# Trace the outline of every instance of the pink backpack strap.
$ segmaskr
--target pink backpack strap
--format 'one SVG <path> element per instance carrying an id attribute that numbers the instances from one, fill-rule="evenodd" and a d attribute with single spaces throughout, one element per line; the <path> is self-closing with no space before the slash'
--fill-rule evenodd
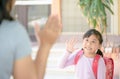
<path id="1" fill-rule="evenodd" d="M 75 57 L 74 62 L 75 66 L 76 65 L 80 57 L 83 53 L 83 50 L 82 50 L 78 51 L 78 52 Z"/>
<path id="2" fill-rule="evenodd" d="M 113 79 L 114 69 L 114 63 L 112 58 L 110 58 L 104 57 L 104 59 L 106 66 L 106 79 Z"/>
<path id="3" fill-rule="evenodd" d="M 93 61 L 92 68 L 96 79 L 97 79 L 97 74 L 98 66 L 98 62 L 100 58 L 100 55 L 96 54 L 96 55 Z"/>

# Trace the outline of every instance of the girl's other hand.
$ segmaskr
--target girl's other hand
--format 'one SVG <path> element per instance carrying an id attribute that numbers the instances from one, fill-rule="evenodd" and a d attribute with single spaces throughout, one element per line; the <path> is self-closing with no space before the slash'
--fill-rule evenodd
<path id="1" fill-rule="evenodd" d="M 77 47 L 76 49 L 75 45 L 78 43 L 78 39 L 74 38 L 70 38 L 72 39 L 66 41 L 66 50 L 70 53 L 72 53 L 74 51 L 78 49 Z"/>

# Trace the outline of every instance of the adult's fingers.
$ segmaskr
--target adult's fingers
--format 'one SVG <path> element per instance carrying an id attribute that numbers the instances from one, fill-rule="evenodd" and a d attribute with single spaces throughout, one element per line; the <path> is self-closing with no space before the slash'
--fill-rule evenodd
<path id="1" fill-rule="evenodd" d="M 35 34 L 39 34 L 40 30 L 40 26 L 36 23 L 35 22 L 34 31 L 35 29 Z"/>
<path id="2" fill-rule="evenodd" d="M 45 28 L 48 28 L 55 32 L 61 32 L 62 28 L 62 23 L 61 25 L 60 20 L 58 16 L 59 15 L 52 15 L 48 18 Z"/>

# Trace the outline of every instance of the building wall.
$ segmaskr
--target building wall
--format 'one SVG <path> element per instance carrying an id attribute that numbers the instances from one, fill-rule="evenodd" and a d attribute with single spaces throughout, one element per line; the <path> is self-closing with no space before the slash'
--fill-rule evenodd
<path id="1" fill-rule="evenodd" d="M 62 7 L 62 16 L 63 28 L 63 32 L 69 32 L 67 33 L 75 32 L 73 33 L 78 32 L 83 32 L 87 29 L 89 29 L 88 24 L 86 19 L 82 14 L 82 12 L 81 12 L 79 7 L 77 3 L 77 0 L 62 0 L 62 5 L 61 3 Z"/>
<path id="2" fill-rule="evenodd" d="M 119 16 L 118 21 L 119 25 L 118 23 L 119 35 L 120 33 L 120 0 L 118 0 L 118 18 Z"/>
<path id="3" fill-rule="evenodd" d="M 61 3 L 62 9 L 62 16 L 63 28 L 63 32 L 69 32 L 67 33 L 71 32 L 69 33 L 73 32 L 75 33 L 76 32 L 83 33 L 90 28 L 86 17 L 84 16 L 78 4 L 78 0 L 62 0 L 62 5 Z M 110 12 L 106 10 L 107 12 L 107 19 L 108 17 L 107 22 L 108 27 L 107 28 L 107 32 L 109 32 L 110 34 L 111 30 L 111 16 Z"/>

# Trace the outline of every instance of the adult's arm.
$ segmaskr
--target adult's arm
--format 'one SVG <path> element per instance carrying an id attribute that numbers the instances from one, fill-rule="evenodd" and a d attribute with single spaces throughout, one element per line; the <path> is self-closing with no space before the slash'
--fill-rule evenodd
<path id="1" fill-rule="evenodd" d="M 45 69 L 46 69 L 46 65 L 49 54 L 49 52 L 53 44 L 54 44 L 61 32 L 62 27 L 58 17 L 57 15 L 54 15 L 50 16 L 45 26 L 42 30 L 37 29 L 38 27 L 39 26 L 35 27 L 35 28 L 38 40 L 39 38 L 40 40 L 40 45 L 35 61 L 33 61 L 30 55 L 20 59 L 16 61 L 15 61 L 14 65 L 13 72 L 14 79 L 44 79 Z"/>

